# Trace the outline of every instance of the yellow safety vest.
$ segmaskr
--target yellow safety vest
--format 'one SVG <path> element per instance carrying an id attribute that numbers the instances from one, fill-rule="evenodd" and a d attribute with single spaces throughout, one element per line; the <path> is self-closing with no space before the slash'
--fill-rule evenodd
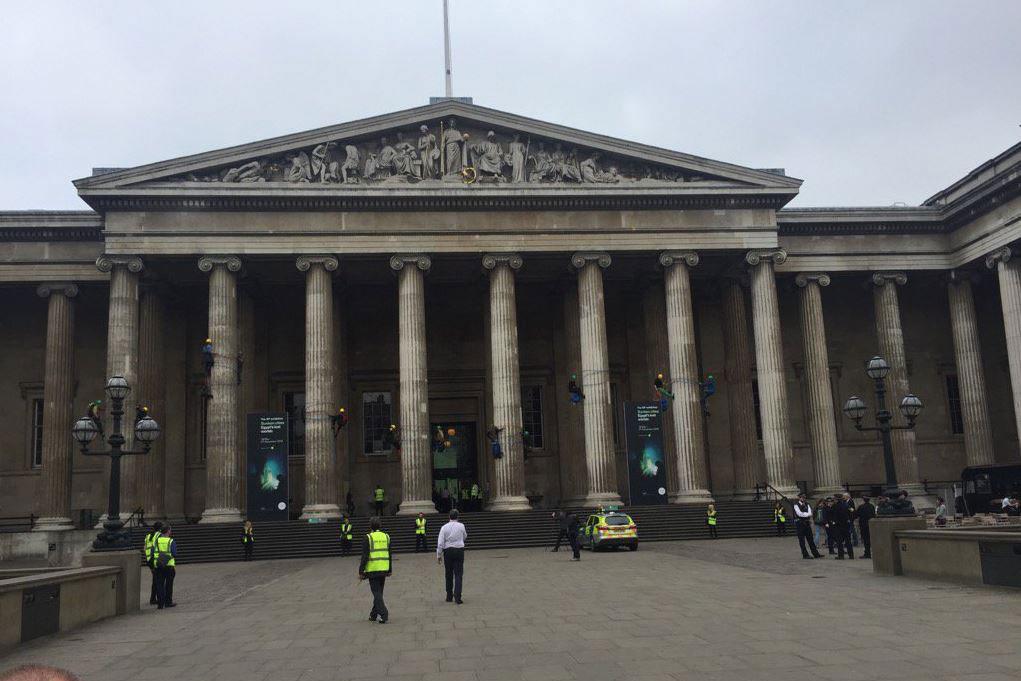
<path id="1" fill-rule="evenodd" d="M 426 533 L 426 518 L 415 518 L 416 534 L 423 535 Z"/>
<path id="2" fill-rule="evenodd" d="M 171 554 L 169 561 L 166 565 L 166 567 L 174 567 L 176 563 L 171 551 L 172 538 L 160 535 L 155 541 L 154 561 L 157 561 L 160 554 L 165 553 Z"/>
<path id="3" fill-rule="evenodd" d="M 254 529 L 251 533 L 247 532 L 243 532 L 243 543 L 250 543 L 248 542 L 254 543 Z"/>
<path id="4" fill-rule="evenodd" d="M 471 489 L 471 497 L 474 499 L 479 498 L 480 494 L 480 489 L 478 485 L 474 483 Z"/>
<path id="5" fill-rule="evenodd" d="M 775 517 L 775 521 L 781 523 L 785 523 L 786 521 L 784 511 L 780 510 L 774 510 Z"/>
<path id="6" fill-rule="evenodd" d="M 341 534 L 343 538 L 349 541 L 352 539 L 352 525 L 349 523 L 341 523 Z"/>
<path id="7" fill-rule="evenodd" d="M 717 519 L 716 517 L 717 513 L 714 509 L 713 511 L 707 511 L 707 524 L 715 526 L 717 523 Z"/>
<path id="8" fill-rule="evenodd" d="M 376 502 L 380 502 L 384 501 L 385 495 L 383 488 L 376 488 L 374 493 Z"/>
<path id="9" fill-rule="evenodd" d="M 366 536 L 369 542 L 369 555 L 364 569 L 364 573 L 385 573 L 390 571 L 390 537 L 385 533 L 381 531 L 373 531 Z"/>
<path id="10" fill-rule="evenodd" d="M 153 550 L 156 540 L 161 536 L 160 532 L 155 531 L 146 534 L 144 540 L 144 551 L 145 561 L 147 565 L 152 566 L 154 558 L 153 554 Z"/>

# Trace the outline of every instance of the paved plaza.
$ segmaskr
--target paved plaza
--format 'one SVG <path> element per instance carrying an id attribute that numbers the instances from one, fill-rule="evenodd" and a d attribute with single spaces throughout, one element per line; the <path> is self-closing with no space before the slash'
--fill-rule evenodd
<path id="1" fill-rule="evenodd" d="M 78 631 L 33 642 L 0 659 L 0 670 L 31 661 L 69 668 L 86 681 L 239 680 L 307 681 L 384 678 L 388 679 L 466 681 L 589 679 L 748 681 L 780 679 L 854 681 L 871 679 L 1001 681 L 1021 678 L 1021 591 L 875 576 L 868 561 L 801 560 L 794 538 L 779 539 L 696 541 L 644 545 L 637 553 L 584 554 L 580 563 L 569 562 L 570 553 L 525 549 L 468 553 L 464 605 L 443 602 L 442 571 L 432 554 L 399 556 L 385 593 L 392 619 L 386 626 L 367 622 L 370 599 L 367 586 L 356 579 L 357 557 L 181 566 L 176 587 L 180 608 L 158 613 L 147 606 L 141 614 L 111 619 Z"/>

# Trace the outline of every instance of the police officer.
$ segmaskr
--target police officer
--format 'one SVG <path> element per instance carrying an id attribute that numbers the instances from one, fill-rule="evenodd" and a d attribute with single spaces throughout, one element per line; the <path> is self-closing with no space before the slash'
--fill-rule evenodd
<path id="1" fill-rule="evenodd" d="M 156 539 L 154 552 L 157 576 L 157 609 L 162 609 L 177 606 L 173 599 L 173 585 L 176 574 L 176 544 L 172 536 L 172 530 L 171 526 L 166 526 L 160 536 Z"/>
<path id="2" fill-rule="evenodd" d="M 346 515 L 341 518 L 340 527 L 340 536 L 342 555 L 347 555 L 351 545 L 353 537 L 352 530 L 352 526 L 347 516 Z"/>
<path id="3" fill-rule="evenodd" d="M 858 522 L 859 532 L 864 552 L 863 558 L 867 559 L 871 559 L 871 545 L 869 521 L 876 516 L 876 510 L 868 495 L 862 495 L 862 504 L 856 508 L 856 515 Z"/>
<path id="4" fill-rule="evenodd" d="M 420 512 L 415 520 L 415 552 L 424 552 L 426 549 L 426 529 L 427 521 L 423 513 Z"/>
<path id="5" fill-rule="evenodd" d="M 374 502 L 377 516 L 382 518 L 386 506 L 385 499 L 385 492 L 383 487 L 378 483 L 374 491 Z"/>
<path id="6" fill-rule="evenodd" d="M 163 529 L 163 524 L 157 521 L 149 532 L 144 536 L 144 550 L 145 562 L 151 573 L 151 590 L 149 603 L 152 605 L 157 605 L 157 572 L 154 557 L 154 546 Z"/>
<path id="7" fill-rule="evenodd" d="M 370 533 L 366 535 L 359 566 L 359 578 L 368 580 L 373 599 L 373 605 L 369 615 L 369 621 L 375 621 L 378 616 L 380 624 L 388 622 L 388 611 L 383 599 L 383 594 L 386 578 L 392 574 L 390 543 L 390 536 L 381 531 L 381 518 L 373 517 L 370 522 Z"/>
<path id="8" fill-rule="evenodd" d="M 808 503 L 805 494 L 798 494 L 798 500 L 793 506 L 797 535 L 803 559 L 809 559 L 822 558 L 818 550 L 812 536 L 812 520 L 813 516 L 811 507 Z M 811 550 L 811 556 L 806 548 L 807 543 L 807 548 Z"/>

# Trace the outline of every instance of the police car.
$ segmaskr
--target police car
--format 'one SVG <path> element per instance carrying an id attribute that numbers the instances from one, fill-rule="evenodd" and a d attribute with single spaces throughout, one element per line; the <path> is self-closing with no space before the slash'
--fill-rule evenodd
<path id="1" fill-rule="evenodd" d="M 625 513 L 616 511 L 601 512 L 589 516 L 579 537 L 582 547 L 586 546 L 592 550 L 611 547 L 626 546 L 632 551 L 638 550 L 638 533 L 637 526 L 632 518 Z"/>

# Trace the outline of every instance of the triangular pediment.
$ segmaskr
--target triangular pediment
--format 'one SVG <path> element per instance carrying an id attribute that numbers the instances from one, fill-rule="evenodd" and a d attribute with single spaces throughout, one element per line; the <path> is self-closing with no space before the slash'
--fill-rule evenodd
<path id="1" fill-rule="evenodd" d="M 794 195 L 801 181 L 772 172 L 747 168 L 577 130 L 457 101 L 444 102 L 310 131 L 128 169 L 114 170 L 74 182 L 83 198 L 108 194 L 130 194 L 139 191 L 177 188 L 186 193 L 208 191 L 278 191 L 290 189 L 333 193 L 372 190 L 484 188 L 503 192 L 532 189 L 593 190 L 730 188 L 748 190 L 762 189 Z"/>

